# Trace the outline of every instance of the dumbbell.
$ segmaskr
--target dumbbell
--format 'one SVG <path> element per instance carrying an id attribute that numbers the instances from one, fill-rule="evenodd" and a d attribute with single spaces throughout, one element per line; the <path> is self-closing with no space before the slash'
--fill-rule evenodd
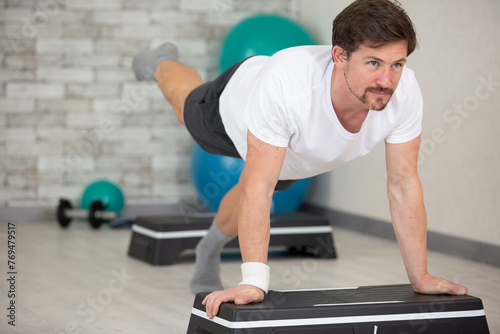
<path id="1" fill-rule="evenodd" d="M 94 229 L 98 229 L 105 220 L 112 220 L 117 217 L 117 213 L 108 211 L 105 211 L 105 206 L 101 201 L 97 200 L 93 201 L 89 209 L 88 210 L 78 209 L 74 209 L 70 201 L 66 199 L 60 199 L 59 205 L 57 211 L 57 219 L 59 223 L 62 227 L 67 227 L 73 219 L 80 219 L 85 220 L 86 218 Z"/>

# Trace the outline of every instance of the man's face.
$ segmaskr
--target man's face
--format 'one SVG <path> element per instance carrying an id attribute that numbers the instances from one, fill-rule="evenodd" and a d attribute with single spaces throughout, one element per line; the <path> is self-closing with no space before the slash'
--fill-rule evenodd
<path id="1" fill-rule="evenodd" d="M 347 62 L 344 72 L 345 81 L 351 93 L 366 107 L 371 110 L 381 110 L 385 108 L 398 84 L 401 77 L 403 67 L 406 62 L 407 48 L 407 41 L 396 41 L 377 48 L 368 47 L 363 45 L 356 51 L 352 53 L 350 58 Z"/>

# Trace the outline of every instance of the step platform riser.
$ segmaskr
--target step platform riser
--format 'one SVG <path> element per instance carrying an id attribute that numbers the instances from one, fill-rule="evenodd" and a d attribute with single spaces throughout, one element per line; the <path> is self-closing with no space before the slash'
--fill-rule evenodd
<path id="1" fill-rule="evenodd" d="M 267 334 L 271 333 L 284 334 L 312 333 L 319 334 L 423 334 L 464 334 L 489 334 L 484 308 L 480 299 L 472 296 L 426 295 L 415 293 L 410 285 L 390 285 L 384 286 L 359 287 L 338 289 L 299 290 L 287 291 L 269 291 L 263 302 L 239 306 L 232 303 L 225 303 L 221 305 L 219 313 L 214 319 L 207 319 L 205 309 L 201 302 L 208 293 L 196 294 L 187 334 L 217 334 L 221 333 L 236 334 L 250 333 L 255 334 Z"/>
<path id="2" fill-rule="evenodd" d="M 182 251 L 195 248 L 200 239 L 205 235 L 213 220 L 213 215 L 188 214 L 181 216 L 137 217 L 132 228 L 132 235 L 128 255 L 155 265 L 165 265 L 174 263 Z M 271 215 L 270 242 L 269 246 L 281 246 L 303 250 L 318 258 L 336 258 L 336 251 L 334 245 L 331 225 L 327 218 L 308 214 L 296 212 L 292 213 L 277 213 Z M 238 247 L 238 239 L 236 238 L 224 247 L 228 248 Z"/>

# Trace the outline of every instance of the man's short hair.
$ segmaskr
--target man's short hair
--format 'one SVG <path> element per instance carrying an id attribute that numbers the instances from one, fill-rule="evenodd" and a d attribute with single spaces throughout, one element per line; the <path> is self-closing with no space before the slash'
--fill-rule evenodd
<path id="1" fill-rule="evenodd" d="M 356 0 L 343 10 L 333 21 L 332 38 L 332 46 L 338 45 L 344 49 L 346 58 L 349 59 L 350 55 L 357 50 L 360 46 L 365 44 L 371 47 L 380 47 L 392 42 L 403 40 L 408 41 L 408 46 L 407 57 L 417 48 L 417 39 L 414 26 L 410 18 L 398 2 L 394 2 L 390 0 Z"/>

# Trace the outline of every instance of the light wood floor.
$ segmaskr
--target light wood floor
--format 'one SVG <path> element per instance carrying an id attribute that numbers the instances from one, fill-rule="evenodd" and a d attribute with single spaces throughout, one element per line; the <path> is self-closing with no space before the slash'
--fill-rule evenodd
<path id="1" fill-rule="evenodd" d="M 7 259 L 7 223 L 0 224 L 0 272 L 2 272 L 0 300 L 0 333 L 185 333 L 194 297 L 189 291 L 188 282 L 193 272 L 194 257 L 192 252 L 184 253 L 176 264 L 168 266 L 153 266 L 127 256 L 131 232 L 127 230 L 114 230 L 106 226 L 97 231 L 92 230 L 84 222 L 73 222 L 67 230 L 63 230 L 54 222 L 18 223 L 16 229 L 16 327 L 7 326 L 7 309 L 9 300 L 6 293 Z M 318 260 L 300 257 L 286 257 L 274 251 L 269 260 L 272 269 L 271 288 L 278 289 L 331 287 L 408 283 L 397 245 L 392 242 L 335 228 L 334 237 L 339 257 L 334 260 Z M 470 294 L 482 298 L 486 311 L 491 333 L 500 333 L 500 268 L 463 260 L 441 254 L 429 252 L 429 269 L 433 274 L 446 277 L 468 286 Z M 234 253 L 229 253 L 222 258 L 223 282 L 228 287 L 238 283 L 240 276 L 240 258 Z"/>

